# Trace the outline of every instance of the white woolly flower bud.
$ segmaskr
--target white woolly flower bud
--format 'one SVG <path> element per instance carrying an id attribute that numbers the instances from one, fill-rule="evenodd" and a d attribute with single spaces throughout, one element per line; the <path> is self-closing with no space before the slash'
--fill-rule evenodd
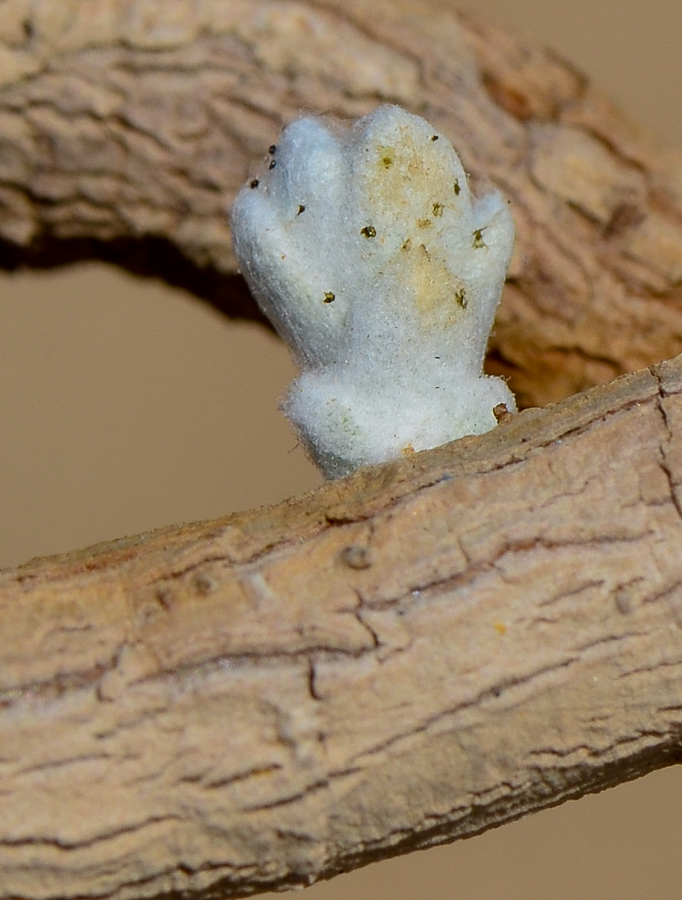
<path id="1" fill-rule="evenodd" d="M 493 410 L 499 403 L 514 411 L 514 398 L 502 379 L 482 374 L 484 354 L 513 246 L 514 226 L 506 204 L 498 191 L 473 201 L 462 165 L 450 142 L 422 119 L 396 106 L 385 105 L 348 127 L 329 120 L 306 116 L 285 128 L 264 172 L 241 189 L 231 213 L 235 255 L 253 294 L 291 349 L 301 369 L 282 405 L 311 455 L 327 477 L 339 477 L 362 465 L 377 463 L 467 435 L 485 432 L 497 424 Z"/>

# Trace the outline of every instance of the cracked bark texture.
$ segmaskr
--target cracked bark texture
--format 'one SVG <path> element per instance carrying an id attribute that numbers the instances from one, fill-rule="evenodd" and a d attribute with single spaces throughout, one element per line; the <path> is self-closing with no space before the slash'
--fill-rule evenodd
<path id="1" fill-rule="evenodd" d="M 386 856 L 466 835 L 680 760 L 682 633 L 681 507 L 682 361 L 648 368 L 545 409 L 506 418 L 496 431 L 358 474 L 269 509 L 122 540 L 0 573 L 0 790 L 0 898 L 130 898 L 189 892 L 204 899 L 308 883 Z M 252 159 L 272 142 L 281 123 L 306 108 L 361 115 L 381 101 L 397 102 L 425 116 L 452 138 L 476 181 L 490 177 L 510 196 L 520 235 L 492 346 L 491 367 L 510 375 L 523 403 L 545 403 L 682 350 L 680 313 L 682 164 L 623 118 L 568 65 L 545 50 L 521 45 L 438 2 L 154 2 L 107 0 L 95 4 L 7 1 L 0 10 L 0 255 L 4 266 L 49 266 L 71 259 L 101 258 L 181 284 L 233 315 L 257 316 L 235 273 L 225 212 Z"/>
<path id="2" fill-rule="evenodd" d="M 260 317 L 235 271 L 226 212 L 253 159 L 264 153 L 283 123 L 306 109 L 323 110 L 344 117 L 365 114 L 379 102 L 396 102 L 424 116 L 452 139 L 476 183 L 490 179 L 510 197 L 519 238 L 491 347 L 490 370 L 508 375 L 522 405 L 541 405 L 682 351 L 682 317 L 679 304 L 682 273 L 682 160 L 628 122 L 567 63 L 546 50 L 522 44 L 455 11 L 443 0 L 407 0 L 286 2 L 282 0 L 198 0 L 190 5 L 176 0 L 104 0 L 95 4 L 6 0 L 0 14 L 0 265 L 53 265 L 70 259 L 101 258 L 183 285 L 229 314 Z"/>
<path id="3" fill-rule="evenodd" d="M 508 417 L 496 431 L 358 474 L 268 509 L 122 540 L 0 572 L 0 737 L 3 804 L 0 819 L 0 896 L 7 898 L 91 897 L 130 898 L 189 891 L 208 898 L 313 882 L 386 856 L 460 837 L 679 761 L 682 718 L 682 598 L 680 484 L 682 477 L 682 361 L 676 359 L 546 408 Z"/>

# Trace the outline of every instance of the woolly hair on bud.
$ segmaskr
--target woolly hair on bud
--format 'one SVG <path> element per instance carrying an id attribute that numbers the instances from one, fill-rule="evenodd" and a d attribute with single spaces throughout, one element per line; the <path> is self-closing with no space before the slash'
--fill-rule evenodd
<path id="1" fill-rule="evenodd" d="M 231 219 L 235 254 L 252 293 L 289 346 L 301 370 L 282 403 L 314 461 L 328 478 L 340 477 L 363 465 L 373 464 L 495 427 L 494 408 L 500 404 L 515 411 L 514 398 L 503 379 L 482 374 L 484 355 L 513 247 L 514 225 L 506 203 L 497 190 L 474 200 L 461 162 L 450 142 L 421 118 L 390 104 L 347 126 L 317 117 L 300 118 L 284 129 L 261 173 L 242 188 L 232 206 Z"/>

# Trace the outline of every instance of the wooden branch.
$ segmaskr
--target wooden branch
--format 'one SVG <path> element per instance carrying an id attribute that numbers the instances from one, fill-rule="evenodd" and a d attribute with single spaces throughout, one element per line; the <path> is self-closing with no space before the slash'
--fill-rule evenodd
<path id="1" fill-rule="evenodd" d="M 640 372 L 551 407 L 508 418 L 495 432 L 377 468 L 266 510 L 122 540 L 0 573 L 0 791 L 0 898 L 138 898 L 185 890 L 209 899 L 311 882 L 385 856 L 459 837 L 677 761 L 680 755 L 682 634 L 681 359 Z M 72 258 L 101 257 L 184 284 L 232 314 L 251 314 L 244 293 L 238 302 L 225 211 L 253 156 L 271 142 L 281 121 L 310 106 L 357 116 L 384 99 L 419 112 L 452 137 L 476 179 L 489 176 L 512 197 L 520 238 L 497 328 L 491 364 L 510 375 L 524 402 L 543 402 L 681 351 L 682 165 L 622 119 L 568 64 L 454 13 L 444 2 L 207 2 L 190 4 L 115 0 L 94 4 L 38 2 L 24 18 L 14 5 L 0 14 L 0 228 L 4 265 L 52 265 Z"/>
<path id="2" fill-rule="evenodd" d="M 0 650 L 2 781 L 0 860 L 1 897 L 147 897 L 181 889 L 211 898 L 311 882 L 380 858 L 470 834 L 679 760 L 682 723 L 682 497 L 682 360 L 675 360 L 548 408 L 510 417 L 494 432 L 373 469 L 270 509 L 118 541 L 6 572 L 0 583 L 3 642 Z"/>
<path id="3" fill-rule="evenodd" d="M 103 258 L 180 283 L 231 314 L 258 316 L 235 272 L 226 211 L 251 162 L 274 140 L 281 124 L 306 109 L 322 109 L 343 116 L 365 114 L 381 101 L 396 102 L 424 116 L 452 139 L 476 181 L 490 178 L 510 197 L 518 232 L 517 247 L 492 346 L 491 369 L 508 375 L 522 405 L 540 405 L 682 352 L 682 161 L 630 124 L 568 64 L 542 49 L 521 44 L 452 10 L 449 0 L 318 1 L 232 0 L 156 4 L 139 0 L 109 0 L 105 3 L 39 0 L 25 16 L 17 3 L 0 16 L 0 163 L 0 264 L 52 265 L 76 258 Z"/>

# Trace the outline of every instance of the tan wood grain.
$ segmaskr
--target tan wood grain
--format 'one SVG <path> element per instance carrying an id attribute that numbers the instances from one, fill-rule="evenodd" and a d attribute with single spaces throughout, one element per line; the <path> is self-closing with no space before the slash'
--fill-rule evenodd
<path id="1" fill-rule="evenodd" d="M 682 275 L 682 165 L 619 114 L 567 64 L 547 51 L 521 44 L 437 2 L 168 2 L 16 2 L 0 9 L 0 252 L 4 265 L 54 265 L 73 258 L 104 258 L 184 284 L 231 314 L 255 315 L 234 276 L 226 210 L 252 159 L 272 141 L 281 123 L 307 107 L 355 116 L 386 100 L 424 115 L 452 138 L 476 181 L 489 177 L 510 197 L 520 236 L 492 347 L 491 367 L 509 374 L 523 404 L 544 403 L 641 367 L 649 367 L 548 407 L 505 418 L 496 431 L 359 473 L 269 509 L 130 538 L 0 572 L 0 898 L 136 898 L 185 891 L 208 898 L 308 883 L 411 848 L 451 840 L 678 761 L 682 715 L 682 453 L 682 360 L 651 365 L 682 350 L 679 286 Z"/>
<path id="2" fill-rule="evenodd" d="M 475 183 L 491 179 L 508 195 L 518 229 L 517 246 L 491 346 L 490 370 L 508 375 L 522 405 L 541 405 L 682 351 L 680 284 L 682 277 L 682 157 L 660 146 L 622 115 L 569 64 L 544 48 L 525 45 L 458 12 L 441 0 L 285 2 L 281 0 L 208 0 L 196 3 L 108 0 L 96 3 L 7 1 L 0 18 L 0 214 L 0 264 L 51 265 L 72 258 L 103 258 L 186 286 L 230 314 L 260 317 L 240 281 L 236 279 L 226 210 L 253 162 L 275 138 L 281 125 L 306 109 L 321 110 L 344 117 L 365 114 L 380 102 L 395 102 L 426 117 L 452 139 Z"/>
<path id="3" fill-rule="evenodd" d="M 160 531 L 26 564 L 0 578 L 3 645 L 0 654 L 0 737 L 3 804 L 0 819 L 0 881 L 3 897 L 142 897 L 182 889 L 222 896 L 313 881 L 388 855 L 478 832 L 495 824 L 678 761 L 682 706 L 682 518 L 680 514 L 682 360 L 624 378 L 549 408 L 512 416 L 494 432 L 370 470 L 267 510 Z"/>

